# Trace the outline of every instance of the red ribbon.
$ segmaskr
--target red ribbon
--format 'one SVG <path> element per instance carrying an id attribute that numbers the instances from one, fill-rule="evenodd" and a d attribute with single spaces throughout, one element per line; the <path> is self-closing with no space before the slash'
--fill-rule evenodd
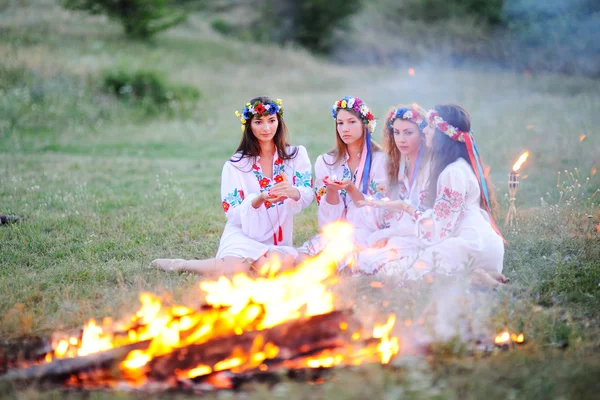
<path id="1" fill-rule="evenodd" d="M 492 227 L 496 233 L 500 236 L 505 244 L 508 244 L 497 226 L 495 221 L 492 215 L 491 207 L 486 198 L 483 190 L 482 179 L 485 179 L 485 177 L 481 176 L 477 164 L 476 156 L 473 149 L 473 143 L 469 134 L 465 132 L 463 135 L 473 171 L 474 171 L 477 178 L 480 190 L 480 195 L 483 200 L 485 210 L 488 214 L 491 222 Z"/>

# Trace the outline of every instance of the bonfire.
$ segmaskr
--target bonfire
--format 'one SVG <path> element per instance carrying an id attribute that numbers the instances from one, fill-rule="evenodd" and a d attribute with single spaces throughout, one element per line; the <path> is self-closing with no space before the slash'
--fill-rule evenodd
<path id="1" fill-rule="evenodd" d="M 387 364 L 400 350 L 400 339 L 392 334 L 396 319 L 394 315 L 383 316 L 380 324 L 370 327 L 364 326 L 350 309 L 335 309 L 331 288 L 338 280 L 337 265 L 347 259 L 352 251 L 352 226 L 341 222 L 327 226 L 325 234 L 330 245 L 316 257 L 309 259 L 293 270 L 283 270 L 279 260 L 273 257 L 261 270 L 261 277 L 253 279 L 240 273 L 231 279 L 221 277 L 217 282 L 202 282 L 199 287 L 207 302 L 196 307 L 180 306 L 166 306 L 159 297 L 149 293 L 140 294 L 141 309 L 124 321 L 99 323 L 90 319 L 77 335 L 54 335 L 50 349 L 37 361 L 18 365 L 10 370 L 0 379 L 15 382 L 39 381 L 86 388 L 169 388 L 176 387 L 229 388 L 235 385 L 236 379 L 283 371 L 318 370 L 369 363 Z"/>

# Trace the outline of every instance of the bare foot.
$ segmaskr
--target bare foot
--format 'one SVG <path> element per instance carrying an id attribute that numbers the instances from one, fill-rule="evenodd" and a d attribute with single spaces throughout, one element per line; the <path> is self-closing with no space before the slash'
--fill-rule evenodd
<path id="1" fill-rule="evenodd" d="M 510 282 L 510 279 L 505 276 L 501 273 L 500 273 L 493 271 L 487 271 L 487 272 L 492 278 L 501 283 L 505 284 Z"/>
<path id="2" fill-rule="evenodd" d="M 175 271 L 179 272 L 181 271 L 185 271 L 186 263 L 186 259 L 156 259 L 151 262 L 151 265 L 165 271 L 171 272 Z"/>
<path id="3" fill-rule="evenodd" d="M 482 288 L 496 288 L 503 287 L 505 284 L 497 280 L 493 277 L 487 272 L 479 268 L 476 269 L 471 272 L 471 285 L 475 287 Z"/>

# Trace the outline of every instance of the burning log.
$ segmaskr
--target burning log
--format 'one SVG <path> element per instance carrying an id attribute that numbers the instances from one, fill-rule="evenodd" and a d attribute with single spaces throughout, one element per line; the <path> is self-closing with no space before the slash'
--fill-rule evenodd
<path id="1" fill-rule="evenodd" d="M 172 352 L 155 358 L 142 368 L 146 377 L 152 381 L 167 381 L 176 378 L 182 380 L 194 378 L 194 370 L 199 365 L 211 366 L 205 375 L 212 375 L 231 369 L 236 382 L 243 382 L 255 375 L 262 375 L 270 368 L 281 370 L 291 366 L 287 361 L 318 354 L 325 351 L 345 346 L 349 343 L 350 329 L 359 330 L 359 323 L 353 319 L 350 311 L 333 311 L 333 312 L 300 320 L 295 320 L 261 331 L 251 331 L 236 335 L 214 338 L 204 343 L 191 345 L 176 349 Z M 112 370 L 126 359 L 131 352 L 148 349 L 151 340 L 147 340 L 84 356 L 57 359 L 50 362 L 12 371 L 0 377 L 0 381 L 19 382 L 42 382 L 63 383 L 69 381 L 94 381 L 94 376 L 110 376 L 114 380 L 124 379 L 122 374 Z M 252 360 L 246 365 L 236 369 L 235 354 L 244 354 Z M 266 354 L 269 343 L 278 351 Z M 262 344 L 258 350 L 257 343 Z"/>
<path id="2" fill-rule="evenodd" d="M 372 332 L 365 332 L 349 310 L 334 310 L 334 296 L 327 286 L 336 282 L 333 278 L 338 264 L 353 249 L 347 237 L 352 231 L 347 224 L 339 223 L 324 232 L 334 238 L 334 245 L 292 270 L 255 279 L 238 273 L 231 280 L 221 277 L 217 282 L 202 282 L 200 288 L 205 294 L 207 305 L 199 309 L 176 305 L 168 307 L 157 297 L 149 293 L 140 294 L 141 309 L 117 324 L 107 317 L 100 326 L 93 320 L 88 321 L 79 333 L 57 336 L 41 364 L 9 372 L 0 379 L 11 382 L 62 382 L 69 386 L 92 388 L 120 385 L 148 390 L 190 386 L 197 390 L 197 382 L 217 388 L 230 387 L 252 376 L 262 377 L 288 370 L 319 369 L 373 362 L 387 364 L 400 348 L 399 339 L 391 335 L 396 316 L 389 315 L 386 324 L 374 326 Z M 278 270 L 278 260 L 273 260 L 272 272 Z"/>
<path id="3" fill-rule="evenodd" d="M 4 341 L 0 343 L 0 374 L 5 373 L 7 370 L 26 363 L 34 363 L 43 360 L 46 354 L 52 350 L 50 343 L 45 338 L 39 337 L 26 337 L 24 338 Z"/>
<path id="4" fill-rule="evenodd" d="M 347 324 L 358 325 L 350 317 L 350 311 L 335 311 L 330 313 L 316 316 L 303 320 L 297 320 L 288 322 L 263 331 L 252 331 L 230 336 L 214 339 L 201 344 L 188 346 L 174 351 L 166 355 L 155 358 L 148 365 L 149 372 L 148 376 L 153 379 L 160 380 L 167 379 L 175 374 L 176 370 L 183 371 L 189 371 L 200 365 L 207 366 L 207 372 L 229 369 L 224 361 L 232 358 L 235 353 L 253 356 L 253 347 L 259 342 L 265 346 L 270 343 L 277 347 L 276 357 L 271 357 L 271 363 L 291 359 L 325 349 L 329 349 L 345 345 L 349 341 L 345 337 L 345 332 L 340 329 L 340 324 Z M 262 348 L 254 352 L 254 357 Z M 254 359 L 260 363 L 264 360 Z M 237 362 L 232 361 L 232 365 Z"/>
<path id="5" fill-rule="evenodd" d="M 57 359 L 49 363 L 41 364 L 21 369 L 13 370 L 0 377 L 0 381 L 19 382 L 32 381 L 45 382 L 43 381 L 60 382 L 64 382 L 72 376 L 77 374 L 94 370 L 106 370 L 111 368 L 117 363 L 121 361 L 133 350 L 146 348 L 151 341 L 144 341 L 135 343 L 125 346 L 112 349 L 107 351 L 74 358 Z"/>

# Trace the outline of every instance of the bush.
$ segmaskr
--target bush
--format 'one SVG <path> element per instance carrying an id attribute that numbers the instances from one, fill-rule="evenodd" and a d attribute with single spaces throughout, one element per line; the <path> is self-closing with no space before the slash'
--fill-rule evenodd
<path id="1" fill-rule="evenodd" d="M 336 31 L 343 31 L 347 29 L 346 22 L 348 18 L 359 11 L 361 7 L 361 0 L 267 0 L 258 5 L 259 15 L 252 25 L 253 36 L 258 39 L 271 41 L 282 44 L 290 42 L 297 43 L 310 50 L 321 53 L 329 52 L 335 40 Z"/>
<path id="2" fill-rule="evenodd" d="M 224 19 L 218 18 L 211 22 L 211 27 L 216 31 L 224 35 L 228 35 L 233 33 L 234 29 L 231 24 L 230 24 L 226 21 Z"/>
<path id="3" fill-rule="evenodd" d="M 139 104 L 146 107 L 148 113 L 155 113 L 161 110 L 167 109 L 169 111 L 190 111 L 196 103 L 200 96 L 199 91 L 193 87 L 177 85 L 173 85 L 167 82 L 165 78 L 158 73 L 150 71 L 142 71 L 132 72 L 122 69 L 115 71 L 108 71 L 104 73 L 103 84 L 103 88 L 108 92 L 116 96 L 120 99 L 135 104 Z"/>
<path id="4" fill-rule="evenodd" d="M 124 29 L 127 36 L 138 39 L 147 39 L 159 32 L 167 29 L 185 20 L 185 14 L 180 11 L 173 11 L 173 0 L 62 0 L 64 6 L 69 9 L 86 11 L 91 14 L 103 14 L 120 22 Z"/>
<path id="5" fill-rule="evenodd" d="M 345 28 L 344 23 L 349 17 L 359 11 L 361 6 L 360 0 L 307 0 L 303 1 L 298 1 L 298 8 L 293 19 L 294 30 L 297 32 L 296 41 L 305 47 L 318 52 L 326 52 L 330 50 L 333 44 L 335 30 L 341 28 Z"/>

